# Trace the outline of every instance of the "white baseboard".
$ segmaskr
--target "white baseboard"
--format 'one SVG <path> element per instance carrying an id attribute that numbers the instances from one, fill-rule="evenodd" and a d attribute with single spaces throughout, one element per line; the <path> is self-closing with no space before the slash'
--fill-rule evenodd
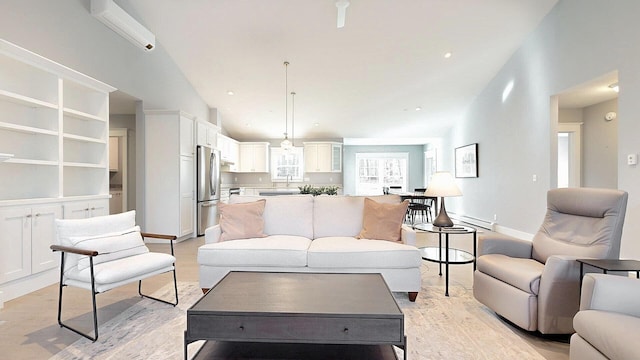
<path id="1" fill-rule="evenodd" d="M 496 224 L 494 231 L 503 234 L 518 238 L 520 239 L 527 240 L 531 241 L 533 239 L 534 235 L 534 234 L 529 233 L 513 229 Z"/>
<path id="2" fill-rule="evenodd" d="M 0 305 L 4 302 L 9 301 L 32 292 L 56 283 L 59 281 L 59 268 L 55 268 L 7 283 L 0 286 Z"/>

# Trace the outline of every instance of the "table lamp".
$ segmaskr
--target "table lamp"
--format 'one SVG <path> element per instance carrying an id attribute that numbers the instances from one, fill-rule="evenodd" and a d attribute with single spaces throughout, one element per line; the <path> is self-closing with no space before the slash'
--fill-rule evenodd
<path id="1" fill-rule="evenodd" d="M 432 175 L 425 194 L 427 196 L 432 196 L 441 197 L 439 213 L 437 217 L 433 221 L 433 226 L 440 227 L 452 227 L 453 223 L 449 216 L 447 215 L 444 201 L 444 197 L 462 196 L 462 192 L 457 185 L 454 178 L 450 172 L 437 172 Z"/>

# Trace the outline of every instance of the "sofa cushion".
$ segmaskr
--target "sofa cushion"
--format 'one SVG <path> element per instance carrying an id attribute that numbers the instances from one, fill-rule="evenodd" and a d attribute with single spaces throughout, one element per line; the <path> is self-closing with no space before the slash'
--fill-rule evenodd
<path id="1" fill-rule="evenodd" d="M 256 238 L 242 239 L 202 245 L 198 251 L 198 262 L 200 265 L 217 266 L 269 266 L 280 267 L 284 266 L 295 267 L 305 267 L 307 264 L 307 250 L 312 240 L 304 237 L 287 235 L 273 235 L 263 238 Z"/>
<path id="2" fill-rule="evenodd" d="M 263 199 L 257 201 L 237 204 L 229 204 L 219 203 L 221 236 L 219 240 L 224 241 L 237 239 L 254 238 L 267 236 L 263 233 L 264 225 L 263 214 L 266 201 Z"/>
<path id="3" fill-rule="evenodd" d="M 421 258 L 419 250 L 415 247 L 408 245 L 381 240 L 359 240 L 353 237 L 324 237 L 312 241 L 308 251 L 308 266 L 311 268 L 406 268 L 419 267 L 421 263 Z"/>
<path id="4" fill-rule="evenodd" d="M 313 208 L 314 198 L 310 195 L 283 195 L 279 196 L 268 196 L 264 197 L 254 196 L 231 196 L 229 202 L 233 204 L 243 203 L 255 201 L 262 199 L 266 200 L 263 216 L 264 222 L 264 233 L 267 235 L 291 235 L 304 237 L 309 239 L 313 238 Z"/>
<path id="5" fill-rule="evenodd" d="M 139 226 L 137 226 L 122 232 L 86 237 L 70 237 L 69 239 L 73 246 L 85 250 L 89 250 L 98 251 L 98 256 L 93 257 L 93 264 L 96 265 L 102 263 L 145 253 L 149 252 L 141 235 Z M 78 263 L 78 270 L 82 270 L 90 266 L 89 256 L 79 256 Z"/>
<path id="6" fill-rule="evenodd" d="M 590 344 L 603 354 L 610 359 L 634 359 L 638 357 L 638 352 L 636 343 L 637 339 L 637 335 L 640 331 L 640 318 L 619 313 L 609 312 L 597 310 L 582 310 L 576 314 L 573 321 L 573 325 L 576 332 Z"/>
<path id="7" fill-rule="evenodd" d="M 317 196 L 313 204 L 313 239 L 318 238 L 336 236 L 347 236 L 354 237 L 358 235 L 362 229 L 364 205 L 364 197 L 360 196 Z M 371 196 L 370 198 L 379 203 L 400 203 L 400 197 L 397 195 Z"/>
<path id="8" fill-rule="evenodd" d="M 544 269 L 544 264 L 532 259 L 511 257 L 500 254 L 487 254 L 477 258 L 477 270 L 523 291 L 534 295 L 538 295 L 541 274 Z"/>
<path id="9" fill-rule="evenodd" d="M 362 229 L 356 238 L 361 239 L 368 239 L 385 240 L 399 242 L 401 241 L 401 229 L 406 213 L 410 201 L 406 200 L 399 204 L 391 204 L 379 203 L 369 198 L 364 198 L 363 222 Z"/>

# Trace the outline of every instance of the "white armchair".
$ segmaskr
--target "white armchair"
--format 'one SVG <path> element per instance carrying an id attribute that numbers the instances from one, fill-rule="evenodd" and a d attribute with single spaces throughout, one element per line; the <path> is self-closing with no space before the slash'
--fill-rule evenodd
<path id="1" fill-rule="evenodd" d="M 551 189 L 547 195 L 547 210 L 543 223 L 531 242 L 500 235 L 481 236 L 478 245 L 477 269 L 474 274 L 474 297 L 479 301 L 516 325 L 528 331 L 538 331 L 544 334 L 573 334 L 573 317 L 579 309 L 580 279 L 580 268 L 576 258 L 596 258 L 615 259 L 619 257 L 621 235 L 627 204 L 627 193 L 618 190 L 583 188 Z"/>
<path id="2" fill-rule="evenodd" d="M 583 281 L 580 310 L 574 318 L 573 322 L 576 333 L 571 337 L 570 348 L 570 360 L 613 359 L 635 359 L 640 358 L 640 352 L 636 343 L 640 329 L 640 280 L 621 276 L 598 274 L 586 274 Z"/>
<path id="3" fill-rule="evenodd" d="M 139 227 L 135 226 L 135 211 L 86 219 L 56 220 L 57 244 L 51 246 L 51 250 L 61 252 L 58 312 L 58 324 L 95 342 L 98 337 L 96 294 L 133 282 L 138 282 L 138 292 L 140 296 L 163 302 L 174 306 L 178 305 L 178 299 L 173 242 L 176 236 L 142 233 Z M 63 323 L 61 319 L 63 292 L 64 286 L 76 286 L 91 291 L 92 295 L 94 336 L 82 332 Z M 175 302 L 170 302 L 142 294 L 142 279 L 166 272 L 173 272 L 173 278 L 175 294 Z M 142 237 L 149 237 L 170 240 L 171 255 L 162 253 L 149 252 Z"/>

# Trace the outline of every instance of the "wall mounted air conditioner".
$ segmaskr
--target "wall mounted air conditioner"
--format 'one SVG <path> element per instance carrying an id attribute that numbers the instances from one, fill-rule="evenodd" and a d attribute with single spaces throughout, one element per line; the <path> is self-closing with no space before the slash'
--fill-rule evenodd
<path id="1" fill-rule="evenodd" d="M 155 46 L 155 35 L 138 22 L 120 7 L 111 0 L 91 0 L 91 14 L 107 26 L 134 44 L 140 47 L 146 51 L 151 51 Z"/>

